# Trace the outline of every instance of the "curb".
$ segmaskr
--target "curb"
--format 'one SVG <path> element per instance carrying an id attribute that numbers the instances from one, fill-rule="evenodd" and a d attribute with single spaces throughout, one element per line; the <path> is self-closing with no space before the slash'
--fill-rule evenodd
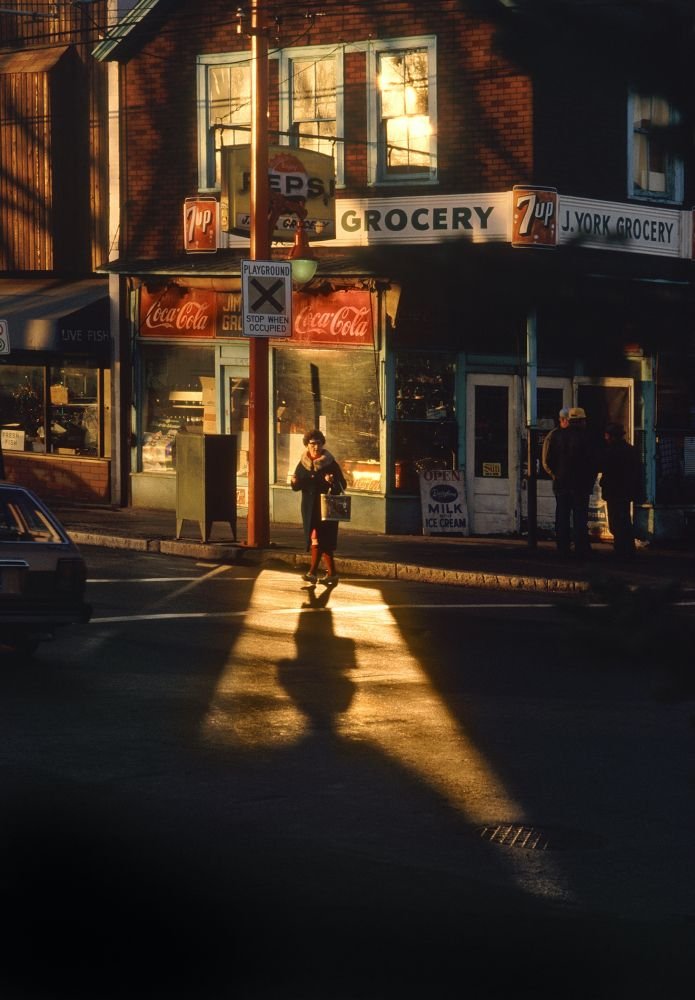
<path id="1" fill-rule="evenodd" d="M 365 578 L 394 579 L 414 582 L 438 584 L 472 588 L 551 593 L 568 592 L 576 593 L 590 591 L 590 585 L 585 581 L 517 575 L 432 568 L 419 565 L 350 559 L 336 556 L 336 564 L 341 572 Z M 150 539 L 75 530 L 68 533 L 77 545 L 93 546 L 169 555 L 234 564 L 261 565 L 279 562 L 296 569 L 303 567 L 306 560 L 305 556 L 273 549 L 251 549 L 233 542 L 202 543 L 189 540 Z"/>

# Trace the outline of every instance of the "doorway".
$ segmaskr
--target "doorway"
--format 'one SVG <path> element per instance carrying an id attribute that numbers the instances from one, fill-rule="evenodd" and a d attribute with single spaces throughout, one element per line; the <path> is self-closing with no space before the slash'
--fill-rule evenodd
<path id="1" fill-rule="evenodd" d="M 587 427 L 594 442 L 599 448 L 603 446 L 603 433 L 607 422 L 616 422 L 621 424 L 625 430 L 626 440 L 632 442 L 634 433 L 633 416 L 633 380 L 616 378 L 594 378 L 576 377 L 575 382 L 575 391 L 576 405 L 584 409 L 587 416 Z"/>
<path id="2" fill-rule="evenodd" d="M 537 526 L 544 530 L 554 530 L 555 516 L 555 502 L 551 477 L 545 472 L 540 461 L 543 440 L 548 433 L 558 426 L 560 409 L 572 407 L 572 381 L 568 378 L 555 378 L 538 376 L 536 386 L 536 424 L 541 432 L 538 436 L 537 469 L 536 493 L 537 497 Z M 526 512 L 526 494 L 524 494 L 524 515 Z"/>
<path id="3" fill-rule="evenodd" d="M 477 535 L 518 533 L 520 526 L 520 500 L 519 496 L 521 439 L 518 431 L 521 414 L 520 387 L 518 377 L 509 375 L 489 375 L 477 374 L 467 376 L 467 402 L 466 483 L 471 531 Z"/>
<path id="4" fill-rule="evenodd" d="M 248 485 L 249 455 L 249 377 L 247 368 L 226 365 L 222 369 L 222 384 L 224 388 L 224 404 L 222 433 L 236 435 L 237 467 L 237 489 L 242 492 L 242 500 Z"/>

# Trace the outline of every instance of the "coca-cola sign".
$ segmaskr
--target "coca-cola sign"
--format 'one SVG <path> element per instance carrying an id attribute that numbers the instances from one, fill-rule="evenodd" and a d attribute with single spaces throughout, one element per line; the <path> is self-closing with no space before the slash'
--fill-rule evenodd
<path id="1" fill-rule="evenodd" d="M 151 337 L 186 337 L 211 338 L 215 337 L 216 321 L 216 293 L 205 290 L 170 284 L 159 289 L 150 290 L 143 286 L 141 290 L 140 315 L 140 335 Z"/>
<path id="2" fill-rule="evenodd" d="M 295 293 L 293 307 L 293 334 L 290 342 L 345 347 L 358 347 L 373 344 L 373 324 L 370 292 L 361 290 L 335 291 L 327 295 L 310 295 L 306 293 Z"/>
<path id="3" fill-rule="evenodd" d="M 240 339 L 243 335 L 240 290 L 221 292 L 175 284 L 141 288 L 139 335 L 147 338 L 192 339 Z M 342 347 L 357 347 L 374 344 L 371 299 L 369 291 L 351 289 L 323 295 L 312 295 L 300 292 L 293 293 L 293 333 L 284 343 Z"/>

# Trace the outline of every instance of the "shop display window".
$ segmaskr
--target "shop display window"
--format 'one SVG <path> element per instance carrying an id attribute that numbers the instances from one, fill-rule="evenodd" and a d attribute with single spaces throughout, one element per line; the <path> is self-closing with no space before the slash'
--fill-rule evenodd
<path id="1" fill-rule="evenodd" d="M 453 355 L 407 352 L 400 352 L 396 359 L 395 387 L 396 391 L 396 419 L 393 428 L 394 486 L 398 492 L 419 492 L 419 473 L 431 469 L 453 469 L 457 467 L 458 442 L 455 389 L 456 367 Z"/>
<path id="2" fill-rule="evenodd" d="M 141 375 L 143 387 L 143 402 L 141 418 L 141 470 L 147 472 L 171 472 L 175 470 L 175 441 L 177 433 L 202 433 L 206 430 L 214 432 L 216 428 L 214 355 L 212 347 L 195 347 L 153 344 L 145 344 L 141 351 Z"/>
<path id="3" fill-rule="evenodd" d="M 326 435 L 326 447 L 343 469 L 350 491 L 381 492 L 381 466 L 379 440 L 381 406 L 378 391 L 378 373 L 372 352 L 353 350 L 310 350 L 285 348 L 274 351 L 274 380 L 276 435 L 276 481 L 286 483 L 296 467 L 303 450 L 302 438 L 305 432 L 317 426 Z"/>
<path id="4" fill-rule="evenodd" d="M 103 433 L 100 427 L 99 386 L 99 373 L 97 369 L 84 367 L 52 367 L 48 369 L 49 380 L 48 403 L 48 449 L 51 453 L 95 456 L 99 455 L 99 443 Z"/>
<path id="5" fill-rule="evenodd" d="M 55 454 L 103 457 L 110 454 L 110 406 L 103 401 L 110 399 L 110 371 L 83 365 L 63 366 L 27 365 L 0 365 L 0 425 L 3 431 L 3 449 Z"/>
<path id="6" fill-rule="evenodd" d="M 695 503 L 695 360 L 685 363 L 683 359 L 662 355 L 658 359 L 657 372 L 656 435 L 656 502 L 662 504 Z"/>

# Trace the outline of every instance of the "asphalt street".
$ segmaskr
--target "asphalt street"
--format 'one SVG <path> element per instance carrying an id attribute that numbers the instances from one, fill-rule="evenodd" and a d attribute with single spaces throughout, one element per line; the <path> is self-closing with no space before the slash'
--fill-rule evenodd
<path id="1" fill-rule="evenodd" d="M 693 701 L 678 661 L 679 640 L 691 634 L 692 607 L 662 608 L 656 624 L 636 608 L 565 595 L 514 594 L 346 576 L 332 592 L 304 588 L 297 572 L 282 566 L 252 567 L 87 547 L 93 622 L 67 630 L 41 648 L 33 664 L 4 665 L 0 713 L 5 749 L 0 767 L 7 910 L 13 916 L 4 938 L 2 1000 L 65 998 L 336 998 L 558 996 L 562 997 L 689 996 L 695 964 L 695 915 L 691 861 L 695 825 Z"/>

